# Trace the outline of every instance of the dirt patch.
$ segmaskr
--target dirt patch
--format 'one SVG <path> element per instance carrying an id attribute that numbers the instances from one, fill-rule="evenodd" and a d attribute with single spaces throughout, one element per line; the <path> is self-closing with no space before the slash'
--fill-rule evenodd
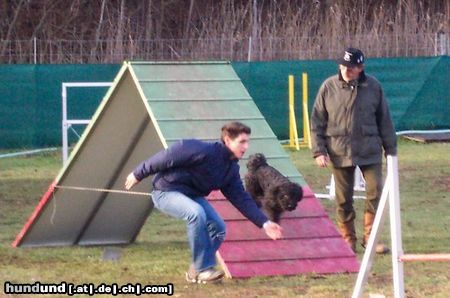
<path id="1" fill-rule="evenodd" d="M 450 177 L 445 177 L 439 176 L 435 178 L 432 183 L 432 186 L 434 190 L 439 192 L 441 191 L 448 194 L 449 192 L 450 194 Z"/>

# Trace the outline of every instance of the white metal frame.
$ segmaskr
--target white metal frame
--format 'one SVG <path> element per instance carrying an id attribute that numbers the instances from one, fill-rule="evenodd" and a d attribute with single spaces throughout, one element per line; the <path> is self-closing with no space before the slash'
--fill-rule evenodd
<path id="1" fill-rule="evenodd" d="M 359 192 L 364 192 L 365 190 L 365 180 L 359 167 L 356 167 L 355 170 L 354 191 Z M 331 175 L 330 184 L 325 187 L 329 190 L 329 194 L 316 194 L 314 195 L 318 198 L 323 198 L 331 200 L 335 200 L 335 183 L 334 176 L 333 174 Z M 363 195 L 354 195 L 353 198 L 356 199 L 364 199 L 367 198 Z"/>
<path id="2" fill-rule="evenodd" d="M 73 125 L 87 125 L 92 120 L 88 119 L 67 119 L 67 88 L 72 87 L 109 87 L 114 83 L 110 82 L 63 82 L 62 85 L 62 154 L 63 164 L 65 165 L 68 159 L 68 129 Z"/>
<path id="3" fill-rule="evenodd" d="M 359 167 L 356 166 L 355 173 L 354 191 L 358 191 L 362 192 L 365 191 L 365 181 Z M 329 194 L 325 194 L 317 193 L 314 195 L 318 198 L 322 198 L 331 200 L 335 200 L 335 184 L 334 177 L 335 176 L 331 175 L 330 184 L 325 187 L 329 190 Z M 449 133 L 450 129 L 445 129 L 441 130 L 408 130 L 396 132 L 396 135 L 399 136 L 407 134 L 411 134 L 416 133 L 421 134 L 444 133 Z M 354 195 L 353 198 L 356 199 L 365 199 L 365 196 Z"/>
<path id="4" fill-rule="evenodd" d="M 405 294 L 404 283 L 404 279 L 403 262 L 408 261 L 450 261 L 450 254 L 422 254 L 418 255 L 412 254 L 403 254 L 401 228 L 400 205 L 399 183 L 398 172 L 398 163 L 397 156 L 387 155 L 387 174 L 386 181 L 378 207 L 373 226 L 362 262 L 352 296 L 352 298 L 357 298 L 362 297 L 363 287 L 367 280 L 368 275 L 370 271 L 375 251 L 376 244 L 380 235 L 386 212 L 387 206 L 389 206 L 390 230 L 391 237 L 392 255 L 393 285 L 394 287 L 394 297 L 399 298 L 403 298 Z"/>
<path id="5" fill-rule="evenodd" d="M 375 247 L 381 232 L 387 207 L 389 204 L 392 253 L 393 278 L 394 290 L 394 297 L 399 298 L 404 296 L 404 285 L 403 264 L 400 258 L 403 254 L 401 230 L 400 209 L 399 183 L 398 176 L 398 162 L 396 156 L 387 155 L 387 176 L 372 229 L 361 265 L 353 293 L 351 298 L 357 298 L 362 297 L 363 288 L 369 274 L 375 252 Z"/>

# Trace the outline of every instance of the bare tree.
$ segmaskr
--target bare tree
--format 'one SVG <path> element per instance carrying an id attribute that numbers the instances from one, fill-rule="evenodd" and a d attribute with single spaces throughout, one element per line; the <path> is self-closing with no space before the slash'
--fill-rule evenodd
<path id="1" fill-rule="evenodd" d="M 11 37 L 12 31 L 16 28 L 16 24 L 19 16 L 21 12 L 22 7 L 25 1 L 26 0 L 20 0 L 16 8 L 11 9 L 11 11 L 14 15 L 10 23 L 8 24 L 3 24 L 9 27 L 4 38 L 4 40 L 9 40 Z M 7 49 L 7 43 L 2 43 L 2 45 L 0 50 L 0 54 L 2 57 L 5 53 Z"/>
<path id="2" fill-rule="evenodd" d="M 285 59 L 318 59 L 334 57 L 339 49 L 347 45 L 362 46 L 371 56 L 430 55 L 439 42 L 445 42 L 444 38 L 437 39 L 437 32 L 442 36 L 450 34 L 450 0 L 391 1 L 387 0 L 255 0 L 251 1 L 237 0 L 127 0 L 76 0 L 67 2 L 62 0 L 0 0 L 0 61 L 15 62 L 32 61 L 26 56 L 33 52 L 33 38 L 37 40 L 39 62 L 116 62 L 132 57 L 143 59 L 223 59 L 246 60 L 250 49 L 255 60 Z M 248 44 L 251 36 L 252 48 Z"/>

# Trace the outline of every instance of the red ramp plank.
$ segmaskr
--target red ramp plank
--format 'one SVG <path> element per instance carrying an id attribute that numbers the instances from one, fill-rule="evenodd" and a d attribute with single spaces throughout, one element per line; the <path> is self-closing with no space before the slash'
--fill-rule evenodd
<path id="1" fill-rule="evenodd" d="M 359 268 L 359 265 L 354 256 L 345 258 L 321 259 L 303 259 L 282 261 L 274 260 L 269 261 L 248 263 L 240 262 L 235 263 L 233 262 L 228 262 L 227 265 L 228 270 L 232 273 L 232 278 L 247 278 L 255 276 L 265 276 L 288 275 L 295 275 L 311 273 L 324 274 L 355 272 L 355 268 Z"/>
<path id="2" fill-rule="evenodd" d="M 304 187 L 305 197 L 298 205 L 296 210 L 284 213 L 280 223 L 284 230 L 283 239 L 274 241 L 268 238 L 263 231 L 244 218 L 223 196 L 220 192 L 214 192 L 207 198 L 224 219 L 227 225 L 227 236 L 219 251 L 221 260 L 225 270 L 230 277 L 241 278 L 256 276 L 291 275 L 310 273 L 317 273 L 324 274 L 350 272 L 358 272 L 359 266 L 356 256 L 350 248 L 341 237 L 334 225 L 319 202 L 308 187 Z"/>
<path id="3" fill-rule="evenodd" d="M 54 180 L 49 186 L 47 190 L 41 199 L 31 215 L 27 221 L 24 226 L 18 234 L 12 244 L 13 247 L 17 247 L 20 243 L 30 227 L 39 215 L 39 214 L 43 208 L 47 203 L 51 197 L 55 188 L 56 183 Z"/>
<path id="4" fill-rule="evenodd" d="M 221 256 L 226 260 L 231 262 L 246 261 L 259 261 L 282 260 L 307 259 L 333 258 L 338 257 L 351 257 L 355 255 L 346 244 L 343 248 L 340 237 L 333 238 L 295 239 L 267 240 L 230 242 L 225 242 L 221 248 Z M 248 254 L 249 251 L 253 253 Z"/>
<path id="5" fill-rule="evenodd" d="M 283 214 L 283 218 L 296 218 L 303 217 L 307 218 L 314 217 L 319 217 L 328 216 L 322 206 L 318 203 L 316 199 L 308 198 L 304 198 L 298 205 L 297 209 L 291 212 L 286 212 Z M 226 200 L 216 200 L 218 199 L 211 201 L 211 203 L 215 208 L 215 209 L 220 211 L 220 213 L 224 220 L 247 220 L 236 208 L 230 208 L 230 203 Z"/>
<path id="6" fill-rule="evenodd" d="M 283 218 L 280 223 L 284 230 L 283 240 L 284 239 L 315 238 L 340 237 L 340 236 L 335 227 L 328 217 L 315 217 L 311 218 Z M 227 230 L 226 241 L 252 240 L 263 239 L 267 238 L 263 230 L 257 227 L 250 222 L 232 221 L 227 221 Z M 246 228 L 243 228 L 244 224 Z"/>

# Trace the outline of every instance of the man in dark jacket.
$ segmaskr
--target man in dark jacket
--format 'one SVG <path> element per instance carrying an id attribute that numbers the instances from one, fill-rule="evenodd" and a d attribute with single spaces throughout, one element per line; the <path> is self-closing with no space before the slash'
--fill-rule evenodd
<path id="1" fill-rule="evenodd" d="M 225 237 L 225 223 L 205 198 L 213 190 L 220 190 L 229 201 L 246 217 L 259 227 L 263 228 L 268 236 L 274 240 L 282 237 L 282 228 L 269 220 L 258 208 L 254 201 L 244 189 L 239 173 L 238 160 L 243 157 L 249 145 L 250 127 L 238 122 L 233 122 L 222 126 L 221 142 L 208 143 L 197 140 L 183 140 L 160 152 L 140 164 L 126 179 L 125 186 L 128 190 L 144 178 L 150 175 L 156 174 L 153 179 L 152 199 L 156 208 L 169 215 L 187 221 L 188 238 L 192 254 L 192 263 L 186 275 L 187 282 L 201 283 L 216 282 L 222 279 L 224 275 L 223 271 L 215 269 L 216 262 L 215 255 Z"/>
<path id="2" fill-rule="evenodd" d="M 336 188 L 337 216 L 338 227 L 343 237 L 350 246 L 356 252 L 356 237 L 354 225 L 355 214 L 353 203 L 354 171 L 356 166 L 360 167 L 366 182 L 366 194 L 364 218 L 364 235 L 362 243 L 364 248 L 368 240 L 372 227 L 382 190 L 382 147 L 387 155 L 396 155 L 396 136 L 386 100 L 385 100 L 381 86 L 376 79 L 364 73 L 364 56 L 361 50 L 353 48 L 347 48 L 338 61 L 339 67 L 339 73 L 324 81 L 320 88 L 316 98 L 311 117 L 311 131 L 313 155 L 318 166 L 326 167 L 331 160 Z M 377 247 L 377 253 L 387 253 L 387 248 L 380 243 Z"/>

